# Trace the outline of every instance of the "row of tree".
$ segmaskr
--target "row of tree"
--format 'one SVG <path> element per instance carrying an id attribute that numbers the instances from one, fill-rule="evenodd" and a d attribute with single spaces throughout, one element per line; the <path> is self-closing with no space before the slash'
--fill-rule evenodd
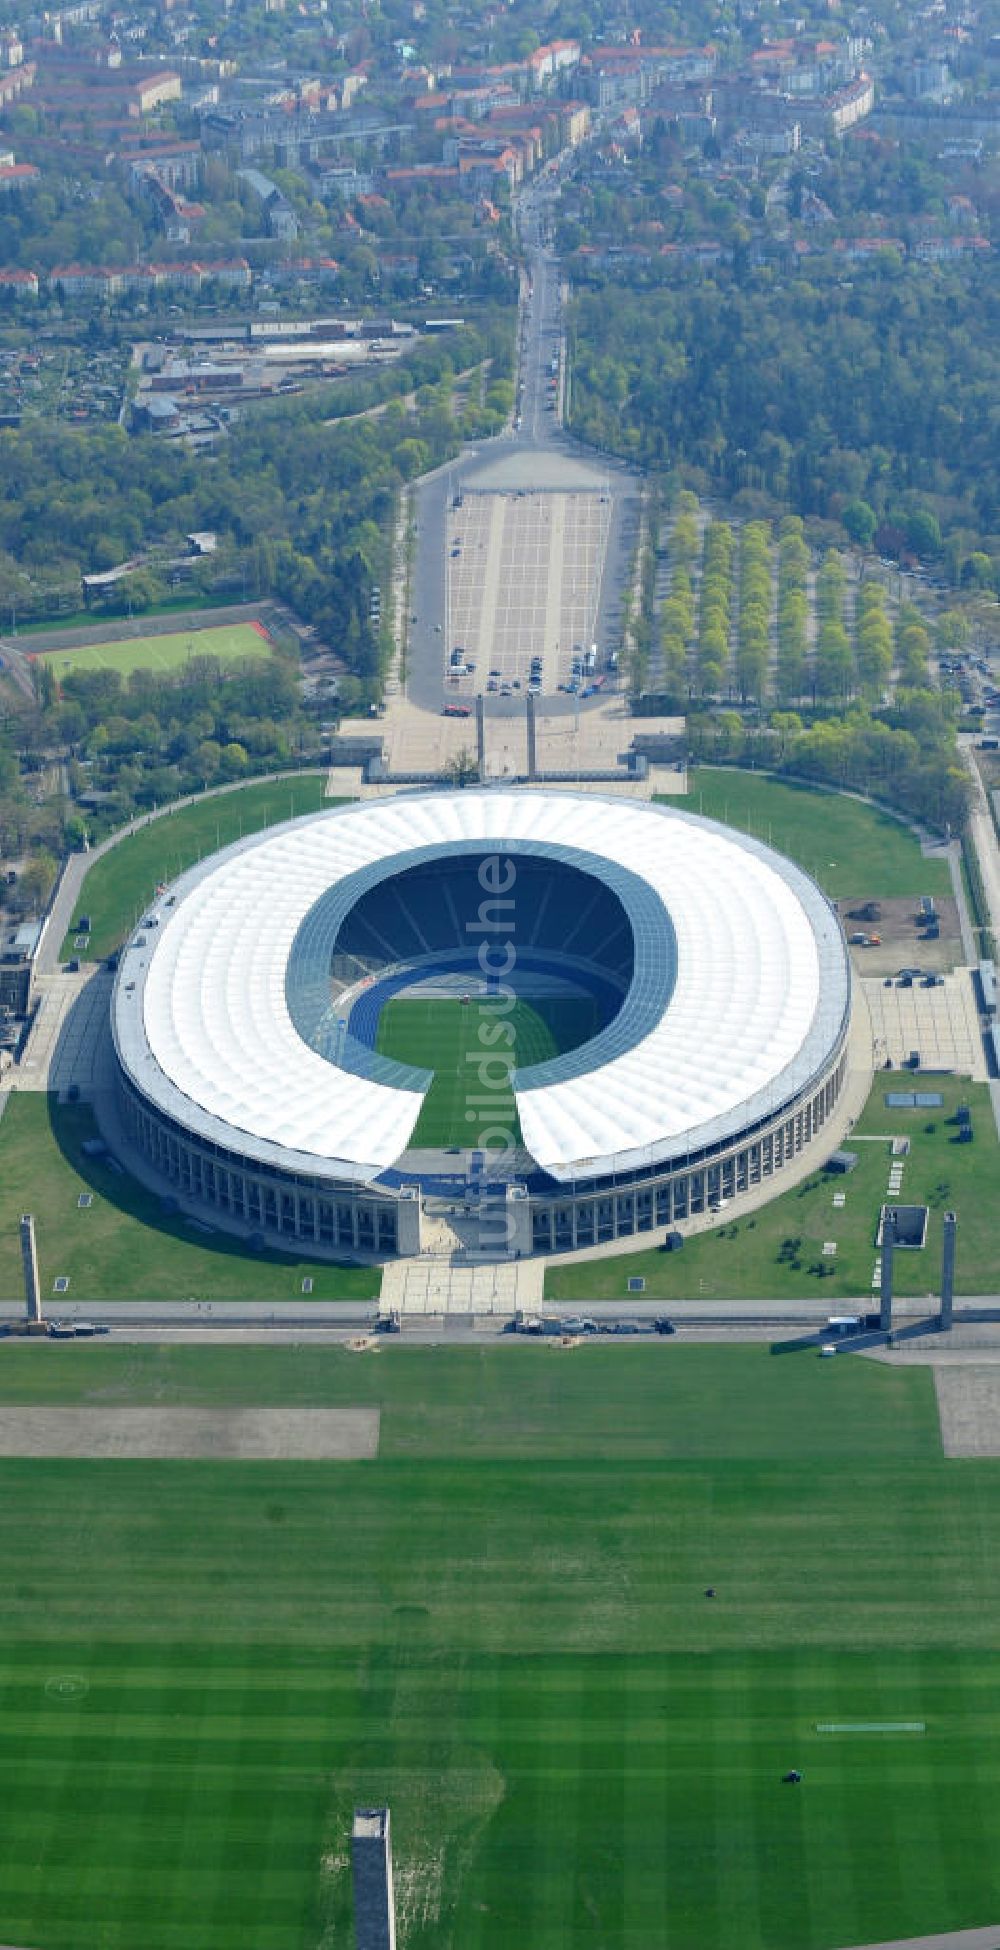
<path id="1" fill-rule="evenodd" d="M 702 689 L 708 693 L 719 693 L 723 689 L 728 667 L 732 608 L 733 534 L 729 525 L 721 521 L 712 521 L 707 526 L 704 538 L 699 610 L 698 673 Z"/>
<path id="2" fill-rule="evenodd" d="M 808 651 L 810 552 L 804 538 L 801 517 L 786 517 L 781 526 L 778 553 L 777 618 L 777 660 L 776 683 L 779 697 L 786 701 L 802 696 L 805 688 Z"/>
<path id="3" fill-rule="evenodd" d="M 737 686 L 741 697 L 760 699 L 767 689 L 771 646 L 772 593 L 772 554 L 770 525 L 764 522 L 748 521 L 743 525 L 740 540 L 740 598 L 736 666 Z"/>
<path id="4" fill-rule="evenodd" d="M 676 495 L 674 519 L 664 548 L 669 562 L 669 587 L 658 613 L 661 679 L 651 688 L 645 660 L 635 672 L 634 695 L 653 688 L 681 710 L 693 699 L 718 700 L 734 697 L 757 706 L 770 700 L 782 706 L 808 704 L 810 710 L 840 711 L 857 696 L 871 709 L 883 703 L 893 682 L 911 691 L 929 686 L 932 652 L 962 651 L 970 640 L 971 624 L 963 609 L 944 609 L 933 630 L 915 605 L 902 599 L 891 616 L 885 584 L 876 576 L 862 574 L 852 585 L 844 552 L 827 548 L 815 566 L 800 517 L 784 517 L 775 538 L 771 523 L 750 519 L 737 527 L 718 519 L 707 522 L 700 533 L 698 501 L 688 490 Z M 664 522 L 659 496 L 655 496 L 656 514 L 650 532 L 654 549 Z"/>

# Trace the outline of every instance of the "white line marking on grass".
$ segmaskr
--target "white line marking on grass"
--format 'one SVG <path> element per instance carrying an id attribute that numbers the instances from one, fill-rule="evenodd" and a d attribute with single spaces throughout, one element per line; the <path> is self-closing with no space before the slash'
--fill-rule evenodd
<path id="1" fill-rule="evenodd" d="M 816 1732 L 822 1734 L 922 1734 L 926 1732 L 926 1723 L 921 1721 L 893 1722 L 858 1721 L 841 1723 L 829 1722 L 816 1723 Z"/>
<path id="2" fill-rule="evenodd" d="M 48 1697 L 62 1701 L 75 1701 L 84 1697 L 89 1692 L 89 1682 L 82 1676 L 74 1674 L 67 1674 L 49 1678 L 45 1684 L 45 1692 Z"/>

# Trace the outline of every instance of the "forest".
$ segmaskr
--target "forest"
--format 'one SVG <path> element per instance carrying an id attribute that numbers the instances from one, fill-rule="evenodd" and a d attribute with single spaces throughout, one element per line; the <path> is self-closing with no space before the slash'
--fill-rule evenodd
<path id="1" fill-rule="evenodd" d="M 996 273 L 987 266 L 956 273 L 902 265 L 888 253 L 877 274 L 823 285 L 801 278 L 776 289 L 771 276 L 725 275 L 654 290 L 631 290 L 603 281 L 576 291 L 572 314 L 573 429 L 583 438 L 661 473 L 677 467 L 698 491 L 735 497 L 745 513 L 774 514 L 788 510 L 839 525 L 849 507 L 884 553 L 942 558 L 955 581 L 1000 588 L 1000 405 L 995 364 L 1000 318 Z"/>
<path id="2" fill-rule="evenodd" d="M 386 582 L 392 517 L 401 485 L 454 453 L 462 437 L 500 425 L 506 407 L 512 333 L 510 313 L 499 312 L 440 341 L 417 345 L 405 364 L 339 391 L 323 386 L 249 414 L 208 457 L 153 436 L 130 438 L 118 428 L 78 429 L 39 420 L 0 433 L 0 608 L 22 622 L 51 615 L 79 599 L 81 575 L 142 557 L 150 564 L 118 588 L 117 601 L 139 611 L 167 593 L 155 567 L 195 529 L 212 530 L 219 540 L 218 566 L 251 596 L 279 595 L 334 642 L 350 669 L 373 696 L 384 649 L 370 623 L 372 584 Z M 459 418 L 453 409 L 454 375 L 489 359 L 490 389 Z M 417 395 L 412 413 L 397 398 L 412 391 Z M 379 416 L 357 417 L 380 403 L 387 409 Z"/>

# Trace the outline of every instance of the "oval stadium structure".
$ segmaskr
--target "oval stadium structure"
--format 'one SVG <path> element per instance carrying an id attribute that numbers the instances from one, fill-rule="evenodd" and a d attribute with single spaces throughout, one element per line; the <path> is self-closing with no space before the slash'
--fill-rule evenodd
<path id="1" fill-rule="evenodd" d="M 444 1210 L 470 1250 L 492 1256 L 577 1249 L 678 1224 L 780 1174 L 830 1117 L 844 1082 L 851 996 L 848 958 L 839 922 L 823 894 L 800 869 L 762 844 L 683 811 L 590 793 L 499 787 L 403 794 L 312 815 L 235 844 L 193 869 L 160 895 L 121 956 L 112 1005 L 119 1112 L 137 1170 L 193 1211 L 260 1241 L 331 1256 L 415 1254 L 430 1214 Z"/>

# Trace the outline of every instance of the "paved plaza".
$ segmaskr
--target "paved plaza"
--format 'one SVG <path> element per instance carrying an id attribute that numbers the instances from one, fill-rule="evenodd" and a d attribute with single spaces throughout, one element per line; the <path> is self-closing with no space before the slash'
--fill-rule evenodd
<path id="1" fill-rule="evenodd" d="M 863 978 L 862 983 L 871 1019 L 875 1065 L 884 1067 L 889 1060 L 898 1069 L 917 1051 L 921 1069 L 953 1071 L 986 1082 L 987 1074 L 984 1048 L 970 968 L 959 968 L 930 989 L 916 981 L 906 989 L 894 981 L 887 987 L 883 979 Z"/>
<path id="2" fill-rule="evenodd" d="M 408 1316 L 511 1315 L 518 1311 L 530 1313 L 540 1311 L 543 1299 L 544 1264 L 541 1260 L 485 1263 L 456 1263 L 432 1253 L 414 1259 L 389 1261 L 384 1270 L 380 1301 L 381 1312 L 395 1311 Z"/>
<path id="3" fill-rule="evenodd" d="M 479 691 L 526 693 L 533 656 L 541 657 L 541 692 L 550 693 L 570 681 L 572 657 L 586 652 L 595 639 L 603 568 L 612 512 L 611 495 L 591 492 L 562 493 L 521 490 L 509 493 L 466 493 L 460 507 L 448 511 L 446 625 L 441 644 L 449 697 L 466 703 Z M 454 674 L 451 660 L 456 649 L 462 651 L 468 674 Z"/>

